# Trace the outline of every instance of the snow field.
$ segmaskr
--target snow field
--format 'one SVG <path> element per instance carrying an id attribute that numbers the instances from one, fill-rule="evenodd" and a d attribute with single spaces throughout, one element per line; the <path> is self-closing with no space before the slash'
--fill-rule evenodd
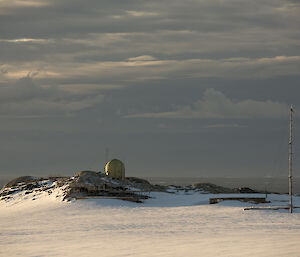
<path id="1" fill-rule="evenodd" d="M 141 204 L 109 199 L 103 199 L 81 200 L 70 203 L 58 202 L 54 197 L 45 195 L 36 200 L 27 199 L 15 204 L 5 203 L 0 203 L 0 256 L 44 257 L 65 256 L 97 256 L 110 257 L 137 256 L 141 257 L 156 256 L 223 256 L 227 257 L 258 256 L 281 256 L 300 257 L 300 211 L 291 215 L 286 210 L 276 211 L 244 211 L 243 207 L 250 205 L 238 202 L 225 202 L 215 205 L 208 205 L 207 200 L 212 195 L 195 193 L 185 194 L 180 192 L 175 194 L 157 193 L 151 193 L 152 198 Z M 273 200 L 285 201 L 288 196 L 272 195 Z M 297 197 L 296 202 L 300 203 Z"/>

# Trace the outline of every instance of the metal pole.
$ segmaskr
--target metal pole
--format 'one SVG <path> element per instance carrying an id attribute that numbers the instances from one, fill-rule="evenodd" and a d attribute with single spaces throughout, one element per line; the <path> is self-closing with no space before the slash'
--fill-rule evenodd
<path id="1" fill-rule="evenodd" d="M 109 160 L 109 149 L 108 146 L 105 150 L 105 165 Z"/>
<path id="2" fill-rule="evenodd" d="M 293 179 L 292 175 L 292 171 L 293 157 L 292 159 L 293 153 L 293 133 L 292 135 L 293 129 L 293 107 L 291 104 L 290 111 L 290 129 L 289 146 L 289 188 L 290 208 L 290 213 L 294 212 L 293 211 L 293 207 L 292 190 L 292 179 Z"/>

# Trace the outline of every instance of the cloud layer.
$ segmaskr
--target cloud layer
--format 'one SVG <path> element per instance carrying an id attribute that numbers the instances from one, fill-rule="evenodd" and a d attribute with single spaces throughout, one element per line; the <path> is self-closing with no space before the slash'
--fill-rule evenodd
<path id="1" fill-rule="evenodd" d="M 13 88 L 29 76 L 33 79 L 36 86 L 31 92 L 35 102 L 46 101 L 39 95 L 41 90 L 49 92 L 54 88 L 58 91 L 64 88 L 71 92 L 81 92 L 80 96 L 74 103 L 74 97 L 64 97 L 64 101 L 58 102 L 56 97 L 48 98 L 49 108 L 65 105 L 67 109 L 78 109 L 94 105 L 103 95 L 98 95 L 96 101 L 90 94 L 91 88 L 122 89 L 138 84 L 149 83 L 154 80 L 193 79 L 250 80 L 299 75 L 300 65 L 299 47 L 300 43 L 299 28 L 299 16 L 300 6 L 298 2 L 278 0 L 250 1 L 241 1 L 229 0 L 225 2 L 215 1 L 160 1 L 101 1 L 89 0 L 84 4 L 80 1 L 72 1 L 72 7 L 68 1 L 49 0 L 17 1 L 3 0 L 1 4 L 0 21 L 1 25 L 0 30 L 0 90 L 7 93 L 9 84 Z M 10 108 L 7 101 L 5 110 Z M 28 90 L 25 82 L 24 91 Z M 67 94 L 62 91 L 56 94 Z M 28 101 L 24 94 L 24 101 Z M 21 93 L 18 98 L 21 102 Z"/>
<path id="2" fill-rule="evenodd" d="M 290 103 L 300 106 L 299 94 L 300 71 L 300 2 L 295 0 L 162 0 L 112 0 L 22 0 L 1 0 L 0 5 L 0 152 L 2 157 L 0 172 L 32 171 L 43 172 L 54 169 L 71 173 L 78 168 L 99 170 L 104 161 L 100 152 L 108 145 L 116 157 L 128 160 L 128 171 L 140 176 L 147 166 L 150 171 L 162 176 L 175 175 L 199 175 L 199 161 L 202 169 L 217 174 L 228 171 L 238 175 L 241 170 L 257 173 L 266 170 L 267 154 L 272 152 L 275 143 L 285 132 L 278 132 L 280 127 L 286 128 L 288 107 Z"/>
<path id="3" fill-rule="evenodd" d="M 100 103 L 103 100 L 104 96 L 97 91 L 90 92 L 86 89 L 81 91 L 74 91 L 74 85 L 71 90 L 53 86 L 39 86 L 29 77 L 18 80 L 15 84 L 3 85 L 0 88 L 0 115 L 9 116 L 17 116 L 21 115 L 38 117 L 36 116 L 55 115 L 68 115 L 73 113 L 93 106 Z"/>
<path id="4" fill-rule="evenodd" d="M 204 93 L 203 99 L 197 101 L 191 105 L 185 106 L 177 106 L 174 111 L 155 113 L 144 113 L 127 115 L 126 118 L 146 118 L 187 119 L 209 118 L 234 119 L 261 118 L 281 118 L 286 116 L 288 112 L 288 106 L 285 104 L 269 101 L 258 101 L 249 99 L 235 102 L 227 97 L 221 92 L 211 89 L 207 89 Z"/>

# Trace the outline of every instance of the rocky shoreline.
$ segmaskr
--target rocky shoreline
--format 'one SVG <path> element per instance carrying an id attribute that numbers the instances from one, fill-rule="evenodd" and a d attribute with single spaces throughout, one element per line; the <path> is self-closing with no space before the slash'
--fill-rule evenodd
<path id="1" fill-rule="evenodd" d="M 39 193 L 44 192 L 50 195 L 55 192 L 57 198 L 61 198 L 64 201 L 69 201 L 75 199 L 81 199 L 91 197 L 112 197 L 128 201 L 141 202 L 150 197 L 150 192 L 157 191 L 170 193 L 183 190 L 186 191 L 194 190 L 203 193 L 221 194 L 240 193 L 265 193 L 248 188 L 235 188 L 233 189 L 220 186 L 210 183 L 197 183 L 193 185 L 185 186 L 180 186 L 170 185 L 166 186 L 158 185 L 154 185 L 147 181 L 147 180 L 135 177 L 128 177 L 123 180 L 114 179 L 106 176 L 104 173 L 92 171 L 81 171 L 71 177 L 56 177 L 40 178 L 29 176 L 20 177 L 12 180 L 5 185 L 0 192 L 0 201 L 7 201 L 12 200 L 14 194 L 22 192 L 25 195 L 32 194 L 32 200 Z"/>

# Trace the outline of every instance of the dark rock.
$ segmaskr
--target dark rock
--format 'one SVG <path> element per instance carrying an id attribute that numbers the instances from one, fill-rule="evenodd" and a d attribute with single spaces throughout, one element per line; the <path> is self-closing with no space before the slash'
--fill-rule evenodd
<path id="1" fill-rule="evenodd" d="M 234 193 L 235 191 L 233 189 L 227 188 L 210 183 L 196 183 L 198 184 L 194 184 L 194 187 L 203 191 L 215 194 L 224 193 Z"/>
<path id="2" fill-rule="evenodd" d="M 74 179 L 69 182 L 68 183 L 69 186 L 67 191 L 66 192 L 66 198 L 70 197 L 71 198 L 76 198 L 77 196 L 81 197 L 86 196 L 92 196 L 101 195 L 105 194 L 106 190 L 110 189 L 111 187 L 107 185 L 106 181 L 99 173 L 92 171 L 79 171 L 74 177 Z"/>
<path id="3" fill-rule="evenodd" d="M 153 185 L 148 181 L 147 180 L 135 177 L 126 177 L 125 184 L 127 183 L 127 184 L 136 188 L 138 188 L 144 191 L 166 191 L 167 187 L 166 186 L 158 185 Z"/>
<path id="4" fill-rule="evenodd" d="M 155 184 L 156 185 L 150 185 L 152 186 L 152 190 L 155 191 L 165 192 L 168 188 L 167 186 Z"/>
<path id="5" fill-rule="evenodd" d="M 126 177 L 126 181 L 127 180 L 134 183 L 140 184 L 151 185 L 150 182 L 144 179 L 139 178 L 135 177 Z"/>
<path id="6" fill-rule="evenodd" d="M 98 173 L 94 171 L 84 170 L 83 171 L 79 171 L 78 174 L 77 172 L 75 176 L 81 177 L 84 176 L 98 176 Z"/>
<path id="7" fill-rule="evenodd" d="M 12 190 L 3 190 L 0 194 L 0 196 L 4 196 L 11 195 L 12 194 L 20 191 L 20 189 L 14 189 Z"/>
<path id="8" fill-rule="evenodd" d="M 31 190 L 35 188 L 39 188 L 41 186 L 37 183 L 33 184 L 29 183 L 30 184 L 25 185 L 24 189 L 27 190 Z"/>
<path id="9" fill-rule="evenodd" d="M 259 193 L 259 192 L 250 188 L 246 187 L 243 187 L 239 188 L 235 188 L 234 191 L 240 193 Z"/>
<path id="10" fill-rule="evenodd" d="M 69 179 L 69 177 L 63 176 L 49 176 L 48 179 L 54 181 L 60 180 L 64 180 Z M 41 180 L 43 180 L 42 178 Z"/>
<path id="11" fill-rule="evenodd" d="M 10 181 L 6 184 L 5 184 L 3 188 L 14 187 L 18 185 L 20 183 L 26 183 L 26 184 L 30 182 L 34 182 L 38 180 L 39 179 L 31 176 L 22 176 L 17 178 L 16 178 Z"/>

